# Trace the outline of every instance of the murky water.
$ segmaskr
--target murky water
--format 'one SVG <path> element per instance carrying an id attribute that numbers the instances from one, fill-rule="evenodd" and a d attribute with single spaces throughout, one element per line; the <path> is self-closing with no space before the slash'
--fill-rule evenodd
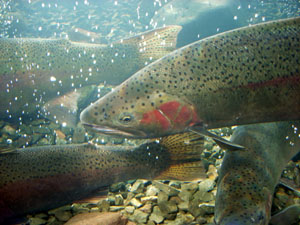
<path id="1" fill-rule="evenodd" d="M 133 146 L 144 142 L 143 140 L 127 139 L 102 135 L 86 129 L 80 124 L 79 113 L 90 104 L 109 92 L 139 70 L 177 49 L 194 42 L 223 32 L 250 25 L 276 20 L 300 16 L 300 0 L 292 0 L 263 1 L 215 0 L 206 1 L 198 0 L 183 1 L 179 0 L 130 0 L 126 1 L 104 0 L 30 0 L 10 1 L 1 0 L 0 6 L 0 148 L 4 150 L 36 146 L 70 144 L 90 142 L 105 145 Z M 206 169 L 210 164 L 219 167 L 224 153 L 213 143 L 208 140 L 203 155 Z M 292 165 L 287 171 L 286 176 L 299 182 L 299 162 Z M 232 133 L 232 128 L 224 128 L 217 131 L 220 135 L 229 137 Z M 208 212 L 206 223 L 213 222 L 213 214 Z M 284 205 L 278 200 L 277 205 L 272 207 L 277 209 Z M 50 224 L 50 219 L 45 217 L 43 224 Z M 2 205 L 0 196 L 0 211 Z M 293 127 L 297 135 L 297 128 Z"/>

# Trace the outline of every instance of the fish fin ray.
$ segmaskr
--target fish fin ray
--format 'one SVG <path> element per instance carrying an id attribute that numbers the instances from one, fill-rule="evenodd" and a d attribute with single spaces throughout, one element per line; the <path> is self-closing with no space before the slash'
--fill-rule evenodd
<path id="1" fill-rule="evenodd" d="M 212 138 L 222 149 L 229 150 L 244 150 L 245 148 L 245 147 L 234 143 L 216 135 L 210 132 L 203 128 L 197 127 L 192 127 L 188 129 L 190 130 L 190 131 L 198 134 L 202 136 L 204 136 Z"/>
<path id="2" fill-rule="evenodd" d="M 57 121 L 61 124 L 66 121 L 68 127 L 76 127 L 78 116 L 78 103 L 82 97 L 81 96 L 81 92 L 87 88 L 82 88 L 78 90 L 80 91 L 72 91 L 51 100 L 45 103 L 43 107 L 43 111 L 44 117 L 56 122 Z"/>
<path id="3" fill-rule="evenodd" d="M 159 176 L 155 177 L 155 179 L 167 179 L 174 180 L 172 179 L 185 181 L 200 180 L 204 179 L 208 176 L 206 176 L 205 168 L 201 160 L 193 162 L 184 162 L 176 164 L 171 165 L 168 169 L 162 172 Z"/>
<path id="4" fill-rule="evenodd" d="M 177 162 L 178 161 L 185 161 L 190 160 L 195 161 L 200 160 L 200 156 L 202 152 L 204 149 L 204 137 L 200 137 L 196 134 L 191 132 L 185 132 L 187 133 L 183 133 L 171 135 L 161 138 L 159 142 L 162 145 L 167 149 L 170 154 L 171 161 Z"/>
<path id="5" fill-rule="evenodd" d="M 119 43 L 135 45 L 139 50 L 142 60 L 149 61 L 151 56 L 153 60 L 158 59 L 175 50 L 176 49 L 177 37 L 178 34 L 183 27 L 175 25 L 171 25 L 165 27 L 156 29 L 142 33 L 136 36 L 126 39 Z"/>
<path id="6" fill-rule="evenodd" d="M 177 134 L 164 137 L 160 139 L 160 144 L 163 145 L 170 154 L 170 167 L 161 173 L 156 179 L 168 179 L 187 180 L 202 179 L 206 178 L 206 172 L 205 168 L 201 159 L 201 154 L 204 148 L 204 137 L 200 137 L 196 134 L 191 132 L 187 132 L 185 133 Z"/>

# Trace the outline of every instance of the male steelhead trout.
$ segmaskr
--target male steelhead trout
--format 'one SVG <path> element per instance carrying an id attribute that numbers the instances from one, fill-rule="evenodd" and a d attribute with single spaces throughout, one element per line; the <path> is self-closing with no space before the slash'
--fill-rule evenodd
<path id="1" fill-rule="evenodd" d="M 300 119 L 300 17 L 264 23 L 239 29 L 220 34 L 201 40 L 177 50 L 160 59 L 139 71 L 111 92 L 88 107 L 81 114 L 81 122 L 99 132 L 134 138 L 162 136 L 190 130 L 207 135 L 206 129 L 217 128 L 227 126 L 276 121 Z"/>
<path id="2" fill-rule="evenodd" d="M 82 198 L 95 191 L 117 182 L 141 178 L 148 179 L 159 178 L 188 180 L 198 178 L 205 178 L 204 168 L 200 159 L 200 155 L 203 149 L 203 139 L 194 134 L 183 134 L 170 136 L 163 138 L 158 141 L 149 142 L 136 147 L 106 146 L 98 146 L 90 144 L 34 147 L 16 150 L 10 153 L 4 153 L 0 154 L 0 224 L 5 224 L 8 219 L 14 217 L 45 210 L 60 206 Z"/>
<path id="3" fill-rule="evenodd" d="M 137 36 L 114 43 L 108 46 L 98 44 L 80 43 L 72 42 L 67 40 L 51 39 L 17 38 L 12 39 L 0 38 L 0 96 L 1 100 L 0 111 L 0 118 L 6 117 L 10 115 L 25 115 L 32 112 L 49 100 L 82 86 L 104 82 L 116 85 L 121 83 L 133 73 L 144 67 L 146 62 L 149 63 L 175 50 L 176 46 L 177 35 L 181 28 L 180 26 L 168 26 L 141 34 Z"/>
<path id="4" fill-rule="evenodd" d="M 226 151 L 221 168 L 219 172 L 215 210 L 215 220 L 217 225 L 268 225 L 271 218 L 271 209 L 273 196 L 276 186 L 279 182 L 280 177 L 283 170 L 291 158 L 300 151 L 299 122 L 277 122 L 279 123 L 259 124 L 238 127 L 231 139 L 235 143 L 245 146 L 246 150 L 230 151 Z M 298 210 L 289 215 L 291 221 L 299 216 L 299 206 L 298 204 Z M 291 224 L 286 220 L 275 224 Z"/>

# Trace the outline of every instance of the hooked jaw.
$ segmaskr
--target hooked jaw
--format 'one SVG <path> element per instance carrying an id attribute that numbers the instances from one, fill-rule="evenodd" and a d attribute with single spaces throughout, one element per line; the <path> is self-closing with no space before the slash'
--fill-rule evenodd
<path id="1" fill-rule="evenodd" d="M 131 132 L 127 129 L 124 131 L 120 129 L 115 129 L 111 127 L 105 126 L 103 126 L 82 122 L 83 126 L 94 131 L 98 133 L 101 133 L 106 135 L 110 135 L 127 138 L 140 137 L 142 138 L 146 136 L 146 135 L 144 132 L 140 131 L 133 131 Z"/>

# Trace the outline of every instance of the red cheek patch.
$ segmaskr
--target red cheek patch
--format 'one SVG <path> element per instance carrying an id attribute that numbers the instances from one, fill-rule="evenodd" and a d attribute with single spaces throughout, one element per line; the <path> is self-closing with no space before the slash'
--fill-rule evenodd
<path id="1" fill-rule="evenodd" d="M 154 110 L 153 112 L 155 116 L 156 120 L 161 126 L 163 130 L 166 130 L 170 128 L 171 126 L 171 124 L 169 120 L 157 110 Z"/>
<path id="2" fill-rule="evenodd" d="M 143 119 L 142 117 L 141 123 L 147 125 L 153 125 L 157 124 L 158 125 L 164 130 L 168 130 L 171 126 L 171 124 L 169 120 L 158 110 L 154 110 L 143 114 Z"/>
<path id="3" fill-rule="evenodd" d="M 198 122 L 198 118 L 193 106 L 185 104 L 180 104 L 179 102 L 175 101 L 171 101 L 161 105 L 159 108 L 143 114 L 143 119 L 142 117 L 141 123 L 145 125 L 151 125 L 155 126 L 156 125 L 163 129 L 164 131 L 172 129 L 176 129 L 180 130 L 188 126 L 192 126 L 193 124 Z"/>
<path id="4" fill-rule="evenodd" d="M 178 109 L 180 107 L 180 103 L 175 101 L 170 101 L 172 102 L 168 102 L 163 104 L 158 108 L 171 120 L 174 120 L 175 119 L 177 115 Z"/>
<path id="5" fill-rule="evenodd" d="M 182 125 L 180 126 L 187 124 L 185 123 L 189 121 L 193 118 L 191 118 L 192 114 L 191 110 L 187 106 L 183 106 L 180 111 L 177 117 L 174 121 L 174 124 Z"/>

